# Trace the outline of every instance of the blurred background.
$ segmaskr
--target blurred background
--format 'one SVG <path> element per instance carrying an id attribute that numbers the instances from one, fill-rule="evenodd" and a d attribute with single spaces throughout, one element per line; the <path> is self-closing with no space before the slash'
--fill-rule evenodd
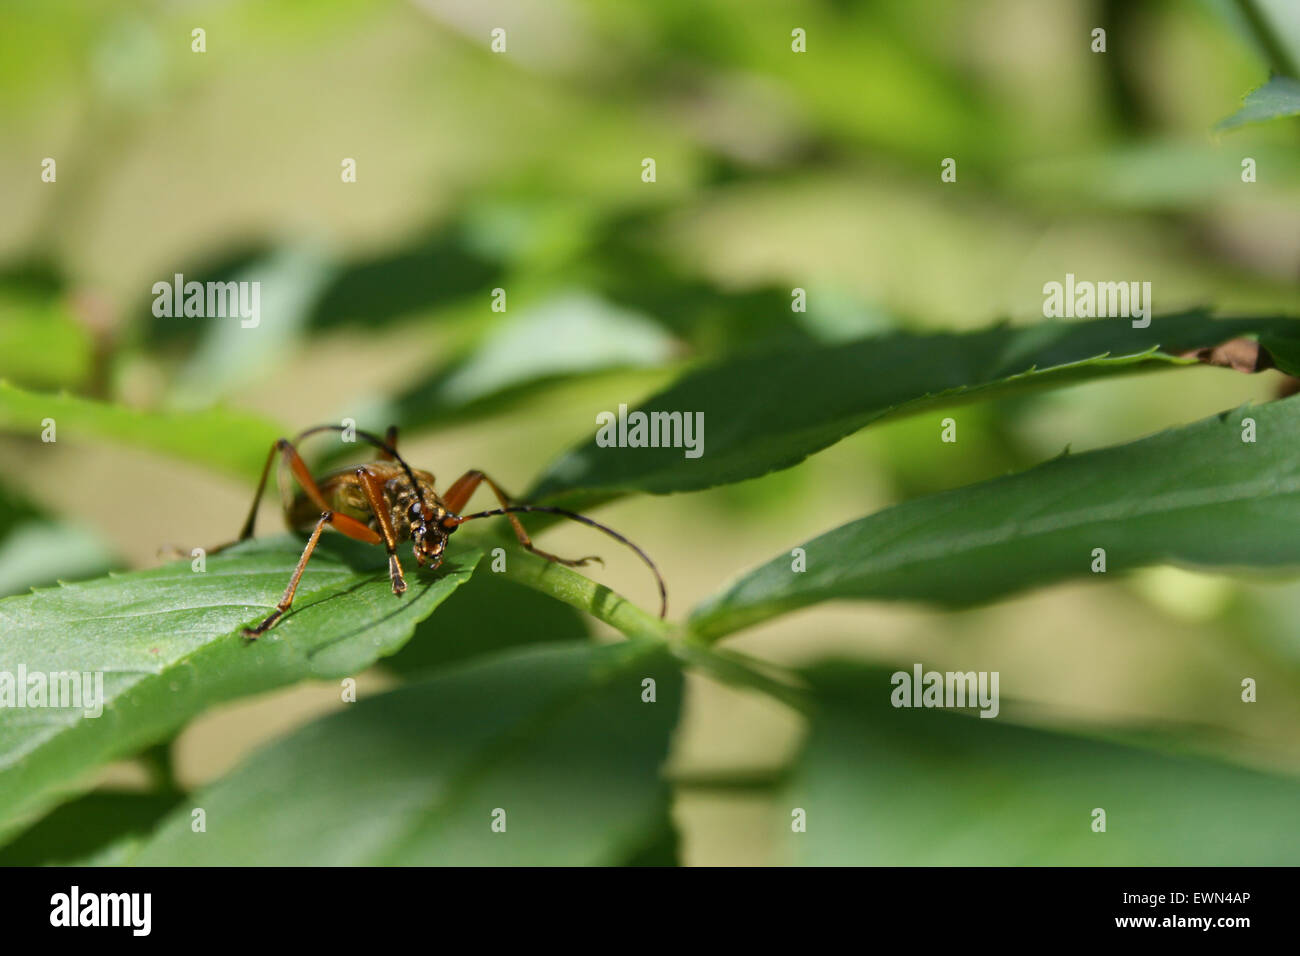
<path id="1" fill-rule="evenodd" d="M 1300 313 L 1300 169 L 1294 120 L 1211 133 L 1268 74 L 1267 62 L 1233 0 L 873 0 L 512 0 L 112 3 L 22 0 L 5 5 L 0 67 L 0 378 L 32 391 L 66 392 L 142 408 L 238 408 L 286 433 L 352 416 L 363 429 L 401 423 L 407 458 L 446 481 L 479 466 L 519 494 L 554 457 L 593 432 L 597 412 L 636 402 L 695 364 L 744 350 L 840 341 L 894 329 L 962 329 L 1042 319 L 1042 283 L 1075 275 L 1150 280 L 1157 313 L 1206 304 L 1227 315 Z M 1251 765 L 1300 772 L 1300 584 L 1154 569 L 1120 581 L 1058 586 L 972 612 L 940 613 L 912 606 L 836 605 L 800 612 L 734 638 L 733 647 L 785 665 L 837 654 L 892 665 L 998 671 L 1044 726 L 1194 726 L 1199 747 Z M 1061 452 L 1109 445 L 1273 394 L 1279 380 L 1207 368 L 1100 383 L 962 408 L 962 455 L 935 440 L 944 410 L 863 431 L 791 470 L 699 494 L 624 499 L 597 514 L 647 548 L 665 571 L 677 616 L 740 572 L 819 532 L 905 499 L 1023 468 Z M 0 593 L 159 562 L 159 548 L 217 545 L 238 532 L 252 482 L 126 446 L 66 438 L 49 447 L 7 422 L 0 436 Z M 674 808 L 686 863 L 782 863 L 763 799 L 688 785 L 690 780 L 734 771 L 761 774 L 787 763 L 804 729 L 782 706 L 693 676 L 670 770 L 683 781 Z M 301 687 L 223 707 L 194 722 L 178 739 L 177 771 L 186 786 L 214 779 L 260 742 L 338 705 L 333 685 Z M 185 278 L 261 281 L 261 325 L 153 316 L 153 283 Z M 652 601 L 641 566 L 611 550 L 600 580 L 646 605 Z M 1259 671 L 1284 680 L 1250 709 L 1222 688 Z M 1300 52 L 1300 7 L 1261 1 L 1288 49 Z M 592 550 L 582 528 L 554 528 L 544 546 L 562 553 Z M 363 694 L 399 679 L 384 665 L 359 678 Z M 145 771 L 122 762 L 104 780 L 128 786 Z M 472 615 L 441 622 L 472 647 Z M 957 159 L 957 183 L 940 184 L 940 162 Z M 808 290 L 808 313 L 790 312 L 794 287 Z M 1090 52 L 1093 28 L 1107 30 L 1107 53 Z M 57 159 L 57 183 L 41 182 L 43 158 Z M 1240 181 L 1245 156 L 1257 160 L 1258 182 Z M 792 29 L 806 30 L 807 53 L 791 52 Z M 193 28 L 206 30 L 206 53 L 191 52 Z M 492 52 L 492 29 L 505 29 L 506 52 Z M 642 159 L 655 159 L 656 182 L 642 182 Z M 356 183 L 341 181 L 343 160 L 356 160 Z M 491 310 L 496 288 L 507 290 L 507 311 Z M 268 498 L 262 529 L 279 526 Z"/>

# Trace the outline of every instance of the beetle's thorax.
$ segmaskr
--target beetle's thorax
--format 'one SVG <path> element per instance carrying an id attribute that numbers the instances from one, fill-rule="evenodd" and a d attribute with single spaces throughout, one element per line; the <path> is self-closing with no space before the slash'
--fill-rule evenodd
<path id="1" fill-rule="evenodd" d="M 447 527 L 445 520 L 450 513 L 434 490 L 435 478 L 431 472 L 412 470 L 416 483 L 414 488 L 404 468 L 394 462 L 378 461 L 361 466 L 382 481 L 385 511 L 398 541 L 411 541 L 415 558 L 419 563 L 435 566 L 440 562 L 447 538 L 456 526 Z M 359 520 L 377 532 L 381 531 L 380 516 L 373 513 L 364 491 L 356 476 L 357 466 L 345 466 L 319 479 L 319 486 L 330 508 Z M 300 492 L 285 511 L 290 526 L 302 530 L 310 529 L 319 517 L 320 508 L 309 496 Z"/>

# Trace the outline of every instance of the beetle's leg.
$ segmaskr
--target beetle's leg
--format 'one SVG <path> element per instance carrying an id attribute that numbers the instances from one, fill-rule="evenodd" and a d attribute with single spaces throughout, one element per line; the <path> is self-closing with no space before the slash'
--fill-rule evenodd
<path id="1" fill-rule="evenodd" d="M 258 509 L 272 463 L 277 452 L 281 454 L 283 462 L 289 466 L 293 474 L 312 502 L 320 508 L 322 512 L 330 509 L 309 470 L 291 442 L 284 438 L 279 438 L 271 447 L 247 518 L 238 538 L 240 542 L 252 536 Z"/>
<path id="2" fill-rule="evenodd" d="M 238 541 L 251 537 L 260 499 L 269 473 L 270 466 L 277 452 L 281 454 L 283 463 L 288 465 L 293 475 L 310 500 L 324 512 L 331 509 L 307 466 L 289 439 L 280 438 L 273 444 L 268 456 L 251 509 Z M 371 544 L 379 544 L 383 539 L 364 523 L 342 514 L 334 514 L 331 524 L 338 530 L 352 538 Z"/>
<path id="3" fill-rule="evenodd" d="M 261 494 L 264 488 L 270 465 L 277 451 L 281 453 L 284 461 L 290 466 L 293 474 L 311 501 L 321 509 L 322 513 L 330 512 L 332 517 L 329 523 L 337 530 L 351 538 L 370 544 L 380 544 L 384 539 L 366 524 L 344 514 L 333 513 L 313 477 L 294 447 L 287 439 L 281 438 L 274 443 L 267 460 L 253 505 L 240 537 L 239 542 L 251 536 Z"/>
<path id="4" fill-rule="evenodd" d="M 383 482 L 365 467 L 358 467 L 355 473 L 370 506 L 372 513 L 376 516 L 388 555 L 390 577 L 394 594 L 400 596 L 408 588 L 396 552 L 397 538 L 388 503 L 383 492 Z"/>
<path id="5" fill-rule="evenodd" d="M 333 521 L 334 515 L 326 509 L 322 514 L 309 538 L 282 598 L 273 612 L 254 628 L 243 628 L 244 637 L 255 639 L 273 626 L 291 605 L 297 588 L 306 566 L 318 542 L 325 525 Z"/>
<path id="6" fill-rule="evenodd" d="M 456 480 L 442 497 L 444 505 L 453 513 L 461 512 L 481 483 L 486 483 L 494 494 L 502 508 L 508 508 L 512 503 L 509 495 L 489 477 L 479 470 L 471 470 Z M 565 559 L 536 547 L 518 518 L 514 513 L 505 515 L 512 525 L 520 545 L 529 551 L 548 560 L 571 567 L 582 567 L 594 561 L 603 564 L 603 560 L 597 556 L 588 556 L 578 559 Z"/>
<path id="7" fill-rule="evenodd" d="M 280 442 L 285 439 L 281 439 L 271 445 L 259 480 L 249 513 L 236 541 L 243 541 L 253 536 L 256 517 L 269 474 L 270 468 Z"/>
<path id="8" fill-rule="evenodd" d="M 273 612 L 255 628 L 243 628 L 243 634 L 249 638 L 256 638 L 274 625 L 290 606 L 307 563 L 315 549 L 325 525 L 330 525 L 347 536 L 370 544 L 379 544 L 382 540 L 379 535 L 363 523 L 349 516 L 332 512 L 326 509 L 322 514 L 311 534 L 283 596 Z"/>

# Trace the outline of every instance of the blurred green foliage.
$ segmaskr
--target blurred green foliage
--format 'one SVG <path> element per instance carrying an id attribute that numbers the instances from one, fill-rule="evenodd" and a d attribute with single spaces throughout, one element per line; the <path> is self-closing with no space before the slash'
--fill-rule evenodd
<path id="1" fill-rule="evenodd" d="M 1044 753 L 1068 752 L 1062 773 L 1104 781 L 1117 801 L 1139 783 L 1181 802 L 1181 824 L 1245 793 L 1259 828 L 1210 822 L 1204 857 L 1169 839 L 1115 837 L 1109 860 L 1274 862 L 1295 848 L 1260 836 L 1293 785 L 1238 768 L 1146 755 L 1183 746 L 1188 734 L 1152 734 L 1136 752 L 1022 727 L 990 731 L 1000 763 L 947 758 L 967 740 L 959 717 L 891 712 L 863 723 L 873 671 L 844 664 L 800 678 L 766 673 L 834 635 L 879 666 L 982 653 L 1052 702 L 1027 723 L 1083 723 L 1060 700 L 1086 684 L 1109 720 L 1128 727 L 1144 707 L 1175 723 L 1194 711 L 1218 732 L 1189 735 L 1201 749 L 1293 775 L 1300 770 L 1295 588 L 1173 574 L 1093 586 L 1084 615 L 1068 592 L 965 614 L 928 613 L 910 630 L 870 612 L 782 619 L 768 660 L 691 658 L 715 679 L 791 702 L 824 702 L 796 780 L 810 802 L 842 816 L 802 846 L 737 830 L 720 857 L 701 857 L 690 834 L 691 793 L 658 787 L 663 754 L 726 753 L 726 725 L 691 716 L 718 688 L 696 681 L 680 726 L 674 675 L 659 706 L 601 697 L 611 673 L 574 608 L 515 583 L 458 566 L 414 619 L 393 625 L 380 554 L 330 543 L 309 572 L 318 598 L 273 642 L 246 648 L 223 636 L 274 601 L 297 546 L 284 537 L 218 558 L 205 610 L 176 566 L 22 597 L 25 588 L 154 563 L 159 545 L 228 541 L 273 438 L 342 416 L 379 431 L 390 422 L 440 469 L 488 466 L 513 489 L 533 487 L 593 505 L 630 490 L 696 493 L 615 505 L 668 573 L 677 618 L 731 574 L 887 504 L 933 516 L 934 495 L 1077 449 L 1106 446 L 1276 394 L 1279 376 L 1189 368 L 1168 336 L 1177 312 L 1206 305 L 1266 340 L 1283 368 L 1296 371 L 1284 329 L 1298 310 L 1300 177 L 1293 101 L 1300 18 L 1287 0 L 925 0 L 665 0 L 565 0 L 544 5 L 383 0 L 249 0 L 201 7 L 50 0 L 9 6 L 0 53 L 0 592 L 20 595 L 0 605 L 0 671 L 17 658 L 109 666 L 142 697 L 113 724 L 11 721 L 0 729 L 8 806 L 9 859 L 31 861 L 41 829 L 83 820 L 88 838 L 44 859 L 186 860 L 183 813 L 147 837 L 175 794 L 95 791 L 38 822 L 39 813 L 93 784 L 88 768 L 162 740 L 211 702 L 365 666 L 383 653 L 396 690 L 284 738 L 207 792 L 231 808 L 298 783 L 274 761 L 284 754 L 320 784 L 306 805 L 288 800 L 270 817 L 241 809 L 239 837 L 207 842 L 214 862 L 313 855 L 301 827 L 355 825 L 363 788 L 397 778 L 410 785 L 369 818 L 386 839 L 319 851 L 338 863 L 399 859 L 391 827 L 408 820 L 411 859 L 485 859 L 488 848 L 437 830 L 475 803 L 429 804 L 446 772 L 462 797 L 478 766 L 529 784 L 531 807 L 549 806 L 573 828 L 512 858 L 534 862 L 726 862 L 755 842 L 776 861 L 1093 862 L 1088 832 L 1062 824 L 1059 785 L 1017 776 Z M 1159 315 L 1149 336 L 1120 336 L 1124 322 L 1073 327 L 1070 350 L 1039 326 L 1043 284 L 1067 274 L 1152 281 Z M 595 412 L 661 401 L 709 410 L 703 462 L 590 453 Z M 181 272 L 190 281 L 261 281 L 261 325 L 154 316 L 152 286 Z M 538 709 L 447 764 L 422 720 L 480 730 L 526 690 Z M 1032 670 L 1047 619 L 1062 627 L 1085 615 L 1088 647 L 1052 646 L 1054 668 Z M 1099 381 L 1052 393 L 1008 388 L 1029 371 L 1046 385 L 1079 384 L 1104 371 L 1178 366 L 1170 375 Z M 761 775 L 734 788 L 788 815 L 786 796 Z M 312 643 L 352 627 L 323 672 L 310 666 Z M 961 414 L 960 462 L 935 438 L 941 417 Z M 370 774 L 338 774 L 334 740 L 345 740 Z M 1249 708 L 1236 700 L 1242 673 L 1270 690 Z M 857 805 L 890 806 L 888 825 L 863 829 Z M 744 728 L 750 753 L 781 761 L 762 730 Z M 1110 633 L 1133 635 L 1128 656 L 1100 658 Z M 135 624 L 96 625 L 94 610 L 147 614 Z M 548 739 L 567 701 L 587 716 Z M 920 802 L 892 804 L 898 780 L 914 781 Z M 81 601 L 81 632 L 50 608 Z M 459 686 L 466 710 L 450 713 L 437 695 Z M 926 414 L 849 434 L 896 410 Z M 595 733 L 625 720 L 624 750 Z M 490 51 L 491 28 L 507 29 L 508 53 Z M 535 718 L 544 747 L 518 749 Z M 535 762 L 559 751 L 570 778 Z M 1012 822 L 1042 836 L 1033 846 L 1014 840 Z M 172 679 L 196 691 L 184 707 L 173 700 Z M 40 441 L 44 419 L 58 421 L 58 443 Z M 1107 30 L 1107 52 L 1089 50 L 1094 27 Z M 939 181 L 943 159 L 956 159 L 957 182 Z M 1213 487 L 1221 465 L 1206 459 L 1199 476 Z M 324 442 L 306 451 L 314 461 L 341 453 Z M 191 52 L 193 28 L 206 29 L 207 52 Z M 347 157 L 357 160 L 357 183 L 339 180 Z M 40 620 L 40 642 L 11 622 Z"/>

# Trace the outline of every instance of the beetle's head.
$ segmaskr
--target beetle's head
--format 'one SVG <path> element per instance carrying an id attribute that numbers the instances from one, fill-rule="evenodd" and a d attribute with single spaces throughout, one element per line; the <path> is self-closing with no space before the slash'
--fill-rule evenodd
<path id="1" fill-rule="evenodd" d="M 410 505 L 407 514 L 412 540 L 413 554 L 418 564 L 432 568 L 437 568 L 441 562 L 448 538 L 457 525 L 447 523 L 448 512 L 440 506 L 431 506 L 421 501 L 415 501 Z"/>

